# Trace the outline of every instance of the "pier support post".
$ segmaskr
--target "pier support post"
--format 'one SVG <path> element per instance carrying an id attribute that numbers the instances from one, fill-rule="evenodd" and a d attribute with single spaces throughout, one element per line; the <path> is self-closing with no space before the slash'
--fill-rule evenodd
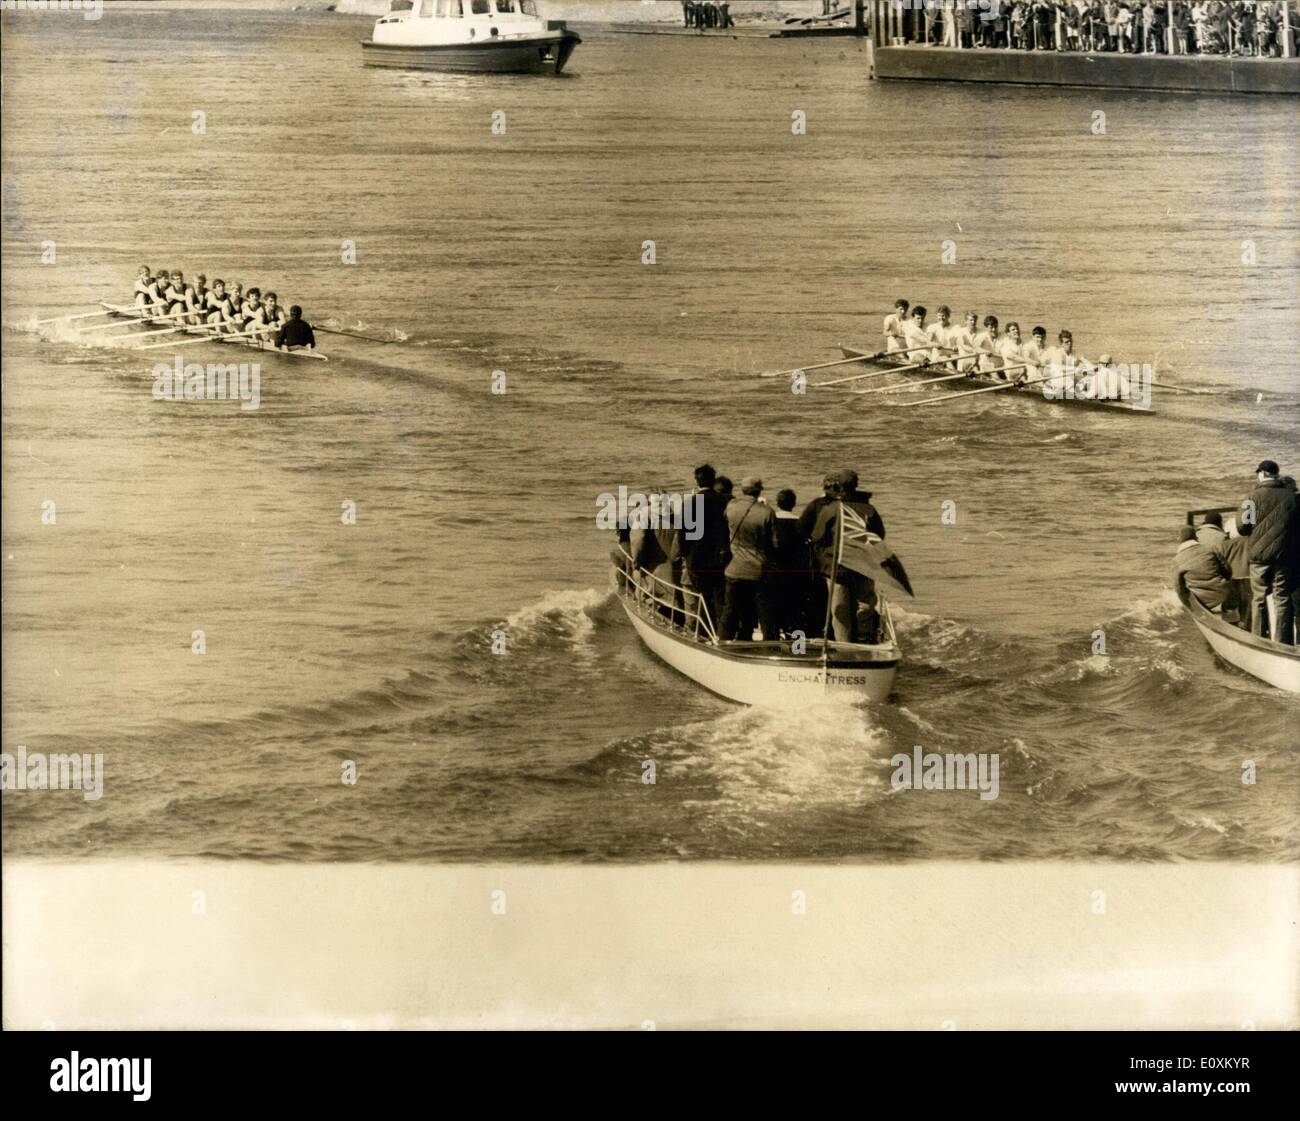
<path id="1" fill-rule="evenodd" d="M 1292 58 L 1292 48 L 1290 14 L 1290 0 L 1286 0 L 1283 4 L 1283 31 L 1282 58 Z"/>

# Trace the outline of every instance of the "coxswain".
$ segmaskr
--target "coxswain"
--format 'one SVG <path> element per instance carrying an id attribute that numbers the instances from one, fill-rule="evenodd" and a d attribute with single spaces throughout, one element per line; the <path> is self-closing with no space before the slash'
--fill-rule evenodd
<path id="1" fill-rule="evenodd" d="M 294 305 L 289 308 L 289 318 L 284 321 L 275 338 L 276 347 L 282 349 L 292 349 L 302 347 L 315 349 L 315 339 L 311 325 L 302 319 L 302 310 L 300 306 Z"/>
<path id="2" fill-rule="evenodd" d="M 888 354 L 903 348 L 902 338 L 904 328 L 907 318 L 909 303 L 906 299 L 899 299 L 895 303 L 893 312 L 885 317 L 883 330 L 884 336 L 885 350 Z"/>

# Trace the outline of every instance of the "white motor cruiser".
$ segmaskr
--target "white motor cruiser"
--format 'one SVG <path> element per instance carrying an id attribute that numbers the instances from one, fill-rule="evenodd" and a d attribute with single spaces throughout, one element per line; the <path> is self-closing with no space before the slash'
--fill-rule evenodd
<path id="1" fill-rule="evenodd" d="M 393 0 L 392 10 L 375 24 L 371 39 L 362 43 L 364 64 L 374 66 L 485 73 L 526 73 L 553 69 L 559 75 L 581 39 L 561 21 L 547 21 L 539 17 L 535 0 Z"/>

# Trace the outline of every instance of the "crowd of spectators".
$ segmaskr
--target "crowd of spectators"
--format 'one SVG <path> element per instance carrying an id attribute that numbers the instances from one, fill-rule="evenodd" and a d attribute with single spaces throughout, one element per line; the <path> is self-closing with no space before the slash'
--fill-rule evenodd
<path id="1" fill-rule="evenodd" d="M 1264 2 L 1209 0 L 1167 2 L 1131 0 L 1104 3 L 1097 0 L 981 0 L 973 4 L 963 0 L 926 0 L 902 5 L 894 30 L 907 42 L 974 48 L 1274 57 L 1296 57 L 1296 37 L 1300 27 L 1300 7 L 1295 0 Z"/>

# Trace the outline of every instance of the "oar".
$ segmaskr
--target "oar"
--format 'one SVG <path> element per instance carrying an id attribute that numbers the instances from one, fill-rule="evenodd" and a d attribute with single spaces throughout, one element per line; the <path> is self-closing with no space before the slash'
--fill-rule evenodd
<path id="1" fill-rule="evenodd" d="M 59 316 L 36 321 L 35 325 L 40 326 L 58 322 L 68 322 L 97 317 L 119 314 L 115 311 L 101 311 L 69 316 Z"/>
<path id="2" fill-rule="evenodd" d="M 149 317 L 141 315 L 128 315 L 119 322 L 95 325 L 90 325 L 72 329 L 77 333 L 117 330 L 127 327 L 133 327 L 142 324 L 158 323 L 175 320 L 193 314 L 193 312 L 181 312 L 168 315 L 161 315 Z"/>
<path id="3" fill-rule="evenodd" d="M 822 387 L 838 385 L 844 383 L 878 376 L 882 374 L 906 372 L 932 365 L 939 365 L 956 360 L 961 356 L 952 358 L 940 359 L 934 362 L 926 361 L 907 365 L 891 367 L 880 371 L 819 383 L 813 383 L 814 387 Z M 930 347 L 925 347 L 916 349 L 933 349 Z"/>
<path id="4" fill-rule="evenodd" d="M 1214 390 L 1189 388 L 1159 381 L 1152 378 L 1149 384 L 1178 392 L 1199 395 L 1221 395 L 1220 391 Z"/>
<path id="5" fill-rule="evenodd" d="M 789 370 L 765 372 L 758 376 L 765 378 L 788 377 L 801 372 L 805 373 L 810 371 L 842 365 L 855 362 L 868 362 L 884 357 L 888 354 L 904 354 L 913 352 L 917 350 L 931 349 L 931 345 L 926 345 L 891 351 L 883 351 L 869 355 L 865 354 L 839 360 L 795 368 Z"/>
<path id="6" fill-rule="evenodd" d="M 328 333 L 350 337 L 381 344 L 392 344 L 401 341 L 396 339 L 385 339 L 349 331 L 344 330 L 327 328 L 317 325 L 313 325 L 313 330 L 319 332 Z"/>
<path id="7" fill-rule="evenodd" d="M 1022 381 L 1010 381 L 993 386 L 972 390 L 926 398 L 916 401 L 900 402 L 896 407 L 902 408 L 932 405 L 955 399 L 1013 388 L 1037 384 L 1049 379 L 1045 377 Z"/>
<path id="8" fill-rule="evenodd" d="M 898 392 L 918 386 L 926 385 L 969 377 L 969 372 L 962 371 L 954 374 L 949 374 L 939 377 L 925 379 L 918 381 L 910 381 L 904 384 L 873 387 L 869 389 L 852 391 L 857 395 L 866 395 L 876 393 Z"/>
<path id="9" fill-rule="evenodd" d="M 147 334 L 139 337 L 152 339 L 159 337 L 192 329 L 191 326 L 182 325 L 177 327 L 148 332 Z M 108 336 L 107 338 L 115 341 L 126 338 L 132 338 L 137 336 L 131 335 L 124 336 L 118 335 L 116 336 Z M 145 349 L 143 348 L 134 348 L 137 349 Z"/>
<path id="10" fill-rule="evenodd" d="M 218 335 L 213 328 L 192 327 L 191 330 L 201 330 L 213 332 L 190 340 L 176 342 L 170 341 L 166 343 L 155 344 L 134 348 L 139 351 L 145 351 L 155 349 L 193 345 L 201 342 L 220 341 L 249 338 L 267 333 L 267 329 L 257 329 L 238 334 Z"/>

